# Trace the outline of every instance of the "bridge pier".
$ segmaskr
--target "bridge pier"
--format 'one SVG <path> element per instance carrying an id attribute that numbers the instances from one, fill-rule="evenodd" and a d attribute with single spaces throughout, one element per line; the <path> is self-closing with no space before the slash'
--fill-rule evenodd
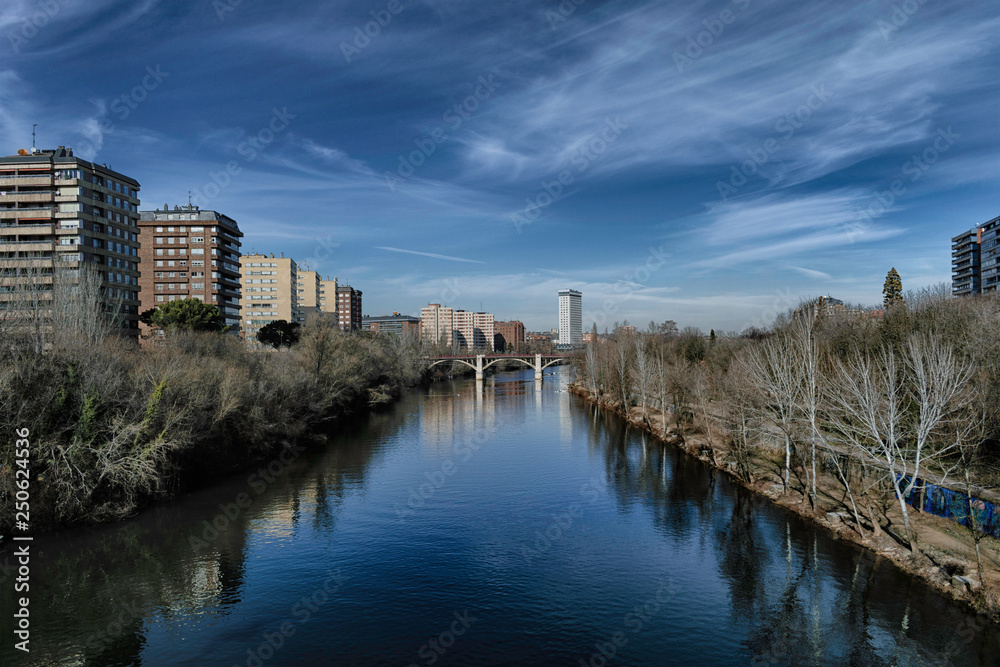
<path id="1" fill-rule="evenodd" d="M 484 363 L 484 355 L 476 355 L 476 378 L 477 382 L 482 382 L 484 379 L 484 371 L 483 367 Z"/>
<path id="2" fill-rule="evenodd" d="M 535 353 L 535 364 L 534 368 L 535 372 L 535 381 L 542 381 L 543 373 L 542 358 L 540 353 Z"/>

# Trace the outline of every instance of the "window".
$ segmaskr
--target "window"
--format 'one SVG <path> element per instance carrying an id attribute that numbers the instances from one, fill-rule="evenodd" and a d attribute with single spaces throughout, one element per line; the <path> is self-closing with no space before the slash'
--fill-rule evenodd
<path id="1" fill-rule="evenodd" d="M 165 265 L 164 264 L 163 260 L 156 260 L 155 264 L 157 267 L 161 267 Z"/>
<path id="2" fill-rule="evenodd" d="M 167 244 L 174 244 L 175 242 L 175 237 L 167 237 Z"/>
<path id="3" fill-rule="evenodd" d="M 204 231 L 204 227 L 200 226 L 194 226 L 190 228 L 191 233 L 202 232 Z"/>
<path id="4" fill-rule="evenodd" d="M 155 289 L 159 291 L 162 291 L 163 289 L 163 283 L 156 283 L 155 285 Z"/>
<path id="5" fill-rule="evenodd" d="M 176 253 L 175 249 L 171 248 L 167 250 L 167 254 L 170 256 L 176 255 L 174 254 Z"/>
<path id="6" fill-rule="evenodd" d="M 162 237 L 155 237 L 155 243 L 158 244 L 163 244 L 164 238 Z"/>
<path id="7" fill-rule="evenodd" d="M 191 250 L 191 254 L 194 255 L 204 255 L 204 249 L 202 248 L 192 248 Z"/>
<path id="8" fill-rule="evenodd" d="M 204 237 L 192 237 L 189 239 L 190 243 L 204 243 Z"/>
<path id="9" fill-rule="evenodd" d="M 155 248 L 155 253 L 157 256 L 161 256 L 164 255 L 164 250 L 161 248 L 157 248 L 156 250 Z"/>
<path id="10" fill-rule="evenodd" d="M 164 300 L 164 295 L 160 294 L 161 295 L 156 295 L 156 301 L 159 302 L 163 302 Z"/>
<path id="11" fill-rule="evenodd" d="M 155 278 L 163 278 L 164 276 L 164 272 L 160 271 L 162 272 L 155 272 Z"/>

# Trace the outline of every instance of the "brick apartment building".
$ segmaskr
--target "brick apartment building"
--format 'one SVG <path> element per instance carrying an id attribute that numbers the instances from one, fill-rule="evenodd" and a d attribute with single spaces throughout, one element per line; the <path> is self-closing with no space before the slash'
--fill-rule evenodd
<path id="1" fill-rule="evenodd" d="M 505 351 L 509 343 L 513 352 L 520 352 L 523 347 L 526 340 L 525 335 L 525 328 L 523 322 L 516 321 L 496 321 L 494 325 L 496 334 L 494 349 L 498 351 Z"/>
<path id="2" fill-rule="evenodd" d="M 362 324 L 362 292 L 353 288 L 349 285 L 339 285 L 335 287 L 337 310 L 340 328 L 345 332 L 360 331 Z"/>
<path id="3" fill-rule="evenodd" d="M 165 204 L 163 208 L 140 212 L 139 231 L 141 265 L 143 269 L 139 282 L 141 307 L 144 311 L 172 301 L 193 298 L 218 306 L 231 334 L 239 335 L 241 326 L 241 287 L 240 265 L 242 233 L 235 220 L 216 211 L 204 210 L 194 205 L 174 206 L 172 210 Z"/>

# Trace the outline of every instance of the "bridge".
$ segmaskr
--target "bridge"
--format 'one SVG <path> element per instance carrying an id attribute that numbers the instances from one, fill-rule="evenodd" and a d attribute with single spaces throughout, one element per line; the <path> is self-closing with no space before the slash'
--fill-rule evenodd
<path id="1" fill-rule="evenodd" d="M 466 365 L 476 370 L 476 380 L 484 380 L 484 371 L 492 365 L 504 360 L 518 361 L 534 369 L 536 380 L 541 380 L 543 371 L 547 367 L 560 363 L 568 359 L 566 355 L 544 354 L 471 354 L 464 355 L 424 357 L 425 361 L 430 361 L 429 368 L 439 364 L 458 362 Z"/>

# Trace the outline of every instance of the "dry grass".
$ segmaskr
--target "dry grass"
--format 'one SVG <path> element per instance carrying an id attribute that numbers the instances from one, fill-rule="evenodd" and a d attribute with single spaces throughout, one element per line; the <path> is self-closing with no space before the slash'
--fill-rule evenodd
<path id="1" fill-rule="evenodd" d="M 111 336 L 93 345 L 67 340 L 42 354 L 8 336 L 0 347 L 0 432 L 12 434 L 15 428 L 30 427 L 33 526 L 107 520 L 127 515 L 152 499 L 168 495 L 192 480 L 217 476 L 264 458 L 276 447 L 372 399 L 382 401 L 422 376 L 418 349 L 389 340 L 313 327 L 306 327 L 301 344 L 290 350 L 274 351 L 249 350 L 236 338 L 211 334 L 177 334 L 164 345 L 148 351 Z M 14 494 L 13 438 L 0 440 L 0 497 Z M 0 531 L 7 532 L 13 521 L 12 514 L 0 515 Z"/>

